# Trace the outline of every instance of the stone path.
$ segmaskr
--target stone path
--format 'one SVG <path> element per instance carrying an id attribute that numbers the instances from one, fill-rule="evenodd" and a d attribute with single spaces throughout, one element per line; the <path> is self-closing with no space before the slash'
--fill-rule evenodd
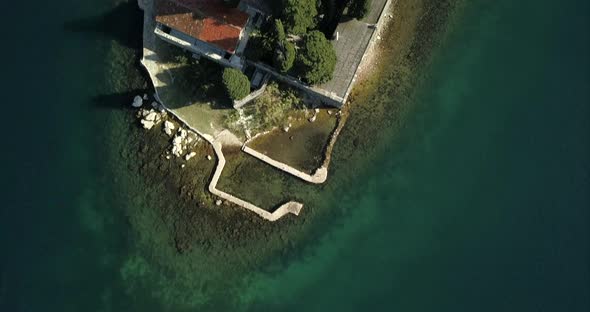
<path id="1" fill-rule="evenodd" d="M 250 203 L 243 200 L 232 195 L 219 190 L 216 187 L 226 162 L 222 150 L 222 144 L 216 141 L 211 142 L 218 159 L 217 167 L 213 177 L 209 186 L 209 191 L 214 194 L 224 199 L 249 210 L 257 214 L 261 217 L 270 221 L 276 221 L 285 215 L 290 213 L 296 215 L 298 215 L 303 206 L 303 204 L 297 202 L 291 201 L 282 205 L 275 211 L 271 213 Z"/>
<path id="2" fill-rule="evenodd" d="M 333 79 L 317 87 L 346 100 L 354 84 L 358 69 L 361 64 L 366 53 L 375 41 L 377 31 L 382 25 L 383 18 L 389 7 L 391 0 L 373 0 L 371 6 L 371 10 L 365 19 L 361 20 L 353 19 L 341 22 L 337 27 L 336 31 L 339 35 L 337 40 L 335 39 L 331 40 L 337 55 L 337 61 L 336 68 L 333 74 Z M 343 20 L 348 18 L 343 16 Z"/>

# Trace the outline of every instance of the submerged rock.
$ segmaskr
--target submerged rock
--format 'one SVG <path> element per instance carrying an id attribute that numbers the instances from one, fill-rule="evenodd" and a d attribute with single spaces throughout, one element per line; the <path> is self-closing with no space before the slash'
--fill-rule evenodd
<path id="1" fill-rule="evenodd" d="M 141 120 L 141 123 L 145 129 L 149 130 L 153 128 L 155 124 L 154 121 L 145 120 Z"/>
<path id="2" fill-rule="evenodd" d="M 187 161 L 191 159 L 192 158 L 198 154 L 196 152 L 192 152 L 190 153 L 185 156 L 185 160 Z"/>
<path id="3" fill-rule="evenodd" d="M 140 108 L 143 104 L 143 100 L 139 95 L 135 97 L 132 104 L 132 107 L 136 108 Z"/>

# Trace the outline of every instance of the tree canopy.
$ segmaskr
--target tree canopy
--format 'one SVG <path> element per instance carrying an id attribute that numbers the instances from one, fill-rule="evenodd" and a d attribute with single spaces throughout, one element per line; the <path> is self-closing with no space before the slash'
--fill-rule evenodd
<path id="1" fill-rule="evenodd" d="M 222 79 L 224 87 L 228 96 L 233 100 L 238 100 L 242 99 L 247 96 L 250 92 L 250 82 L 247 76 L 240 71 L 236 69 L 232 68 L 225 68 L 223 72 Z"/>
<path id="2" fill-rule="evenodd" d="M 274 46 L 273 63 L 274 67 L 283 73 L 287 71 L 292 68 L 295 58 L 295 54 L 296 52 L 294 44 L 286 40 L 287 39 L 282 21 L 280 19 L 276 19 L 274 24 L 274 28 L 272 32 L 272 38 Z"/>
<path id="3" fill-rule="evenodd" d="M 288 33 L 297 34 L 305 34 L 309 29 L 315 25 L 315 18 L 317 14 L 317 0 L 283 0 L 282 18 L 285 23 L 286 29 Z"/>
<path id="4" fill-rule="evenodd" d="M 366 16 L 366 15 L 369 11 L 371 6 L 371 0 L 351 0 L 348 9 L 349 15 L 358 19 L 360 19 Z"/>
<path id="5" fill-rule="evenodd" d="M 294 63 L 296 56 L 296 52 L 295 45 L 290 42 L 286 40 L 278 44 L 275 52 L 274 61 L 274 66 L 279 70 L 284 73 L 290 70 Z"/>
<path id="6" fill-rule="evenodd" d="M 284 41 L 285 39 L 286 41 L 286 35 L 284 27 L 282 22 L 280 19 L 276 19 L 274 24 L 273 35 L 273 40 L 275 40 L 275 43 Z"/>
<path id="7" fill-rule="evenodd" d="M 320 31 L 312 31 L 304 37 L 304 42 L 302 48 L 298 54 L 298 64 L 301 77 L 311 84 L 317 84 L 329 81 L 332 77 L 335 67 L 337 59 L 336 54 L 332 45 Z"/>

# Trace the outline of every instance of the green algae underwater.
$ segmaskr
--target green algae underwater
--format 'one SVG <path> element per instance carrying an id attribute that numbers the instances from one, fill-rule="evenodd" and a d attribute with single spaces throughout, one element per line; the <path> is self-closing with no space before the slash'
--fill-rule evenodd
<path id="1" fill-rule="evenodd" d="M 307 200 L 302 215 L 271 226 L 229 207 L 223 212 L 183 207 L 190 201 L 169 185 L 194 177 L 149 173 L 166 142 L 138 128 L 127 105 L 131 97 L 150 89 L 137 63 L 141 15 L 133 2 L 98 0 L 83 2 L 69 0 L 36 4 L 35 24 L 18 23 L 20 16 L 31 10 L 30 3 L 15 4 L 12 24 L 18 26 L 20 41 L 3 52 L 11 81 L 6 82 L 8 143 L 3 155 L 4 171 L 1 217 L 0 311 L 535 311 L 586 311 L 590 309 L 589 195 L 590 173 L 590 74 L 589 5 L 582 1 L 471 1 L 455 7 L 452 1 L 399 1 L 390 33 L 382 47 L 386 61 L 375 79 L 364 82 L 355 93 L 349 119 L 335 150 L 328 184 L 318 187 L 298 183 L 262 166 L 250 173 L 281 181 L 272 188 Z M 179 254 L 174 246 L 173 230 L 202 238 L 191 251 Z M 212 164 L 198 163 L 193 167 L 206 179 Z M 200 227 L 183 230 L 181 218 L 188 218 Z M 406 40 L 419 33 L 419 40 Z"/>

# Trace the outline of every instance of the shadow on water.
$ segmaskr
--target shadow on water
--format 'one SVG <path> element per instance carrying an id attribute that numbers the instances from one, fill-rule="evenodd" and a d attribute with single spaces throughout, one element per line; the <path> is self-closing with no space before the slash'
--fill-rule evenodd
<path id="1" fill-rule="evenodd" d="M 134 97 L 138 95 L 142 96 L 145 94 L 149 94 L 151 99 L 151 90 L 147 89 L 135 89 L 127 91 L 116 93 L 98 95 L 91 98 L 92 103 L 94 107 L 102 109 L 117 109 L 130 108 Z M 144 105 L 149 105 L 148 101 L 144 101 Z"/>
<path id="2" fill-rule="evenodd" d="M 101 15 L 89 18 L 75 20 L 64 23 L 64 30 L 76 33 L 93 34 L 115 40 L 124 46 L 137 50 L 142 49 L 143 13 L 135 1 L 128 1 L 120 4 L 111 10 Z"/>

